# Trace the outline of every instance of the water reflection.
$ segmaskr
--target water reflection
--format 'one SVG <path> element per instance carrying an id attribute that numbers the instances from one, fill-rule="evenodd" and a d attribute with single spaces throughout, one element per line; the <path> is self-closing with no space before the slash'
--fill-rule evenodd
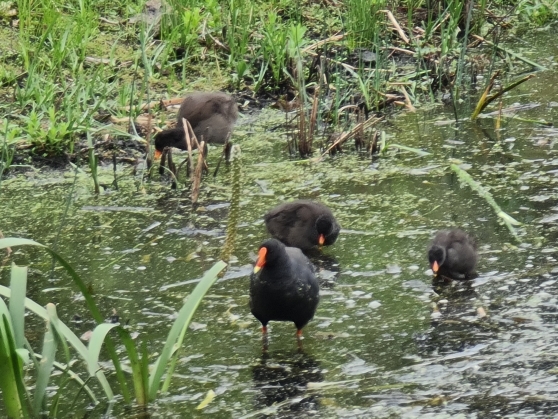
<path id="1" fill-rule="evenodd" d="M 316 269 L 315 273 L 319 281 L 320 288 L 332 289 L 338 281 L 341 271 L 340 263 L 335 256 L 326 254 L 317 249 L 312 249 L 306 253 L 306 254 Z"/>
<path id="2" fill-rule="evenodd" d="M 455 352 L 461 352 L 480 343 L 484 342 L 495 335 L 495 326 L 482 319 L 478 314 L 478 310 L 485 310 L 480 303 L 481 298 L 478 294 L 473 281 L 458 281 L 448 280 L 442 277 L 433 278 L 432 287 L 436 297 L 436 301 L 432 303 L 431 328 L 424 333 L 417 336 L 416 340 L 419 351 L 423 356 L 430 356 L 434 354 L 445 354 Z"/>
<path id="3" fill-rule="evenodd" d="M 319 394 L 314 392 L 309 394 L 306 387 L 309 382 L 322 382 L 324 378 L 319 363 L 312 356 L 300 351 L 296 353 L 277 353 L 273 355 L 267 352 L 263 354 L 259 363 L 251 369 L 255 387 L 259 390 L 255 397 L 256 408 L 261 409 L 278 404 L 282 404 L 277 409 L 275 417 L 281 418 L 286 417 L 300 417 L 317 413 L 319 406 Z"/>

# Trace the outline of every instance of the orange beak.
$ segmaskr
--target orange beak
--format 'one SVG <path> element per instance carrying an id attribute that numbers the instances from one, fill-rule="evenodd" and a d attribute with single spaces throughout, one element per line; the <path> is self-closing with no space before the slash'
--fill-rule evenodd
<path id="1" fill-rule="evenodd" d="M 322 234 L 319 235 L 319 241 L 318 239 L 319 246 L 323 246 L 323 245 L 325 242 L 325 236 Z"/>
<path id="2" fill-rule="evenodd" d="M 256 273 L 260 271 L 261 269 L 265 264 L 266 260 L 267 248 L 263 247 L 259 250 L 258 254 L 258 258 L 255 265 L 254 270 L 253 272 Z"/>
<path id="3" fill-rule="evenodd" d="M 431 268 L 434 274 L 438 274 L 437 273 L 439 269 L 439 266 L 437 262 L 438 261 L 434 261 L 432 265 L 432 268 Z"/>
<path id="4" fill-rule="evenodd" d="M 158 150 L 155 150 L 154 157 L 157 161 L 158 158 L 159 160 L 162 154 L 162 152 Z"/>

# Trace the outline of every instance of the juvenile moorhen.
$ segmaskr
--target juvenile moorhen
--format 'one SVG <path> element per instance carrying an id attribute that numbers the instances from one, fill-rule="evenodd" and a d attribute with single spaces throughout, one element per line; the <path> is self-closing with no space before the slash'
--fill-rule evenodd
<path id="1" fill-rule="evenodd" d="M 176 128 L 166 130 L 162 131 L 155 135 L 155 146 L 156 150 L 155 157 L 158 158 L 165 147 L 175 147 L 180 149 L 187 150 L 187 147 L 183 125 L 182 118 L 187 118 L 199 142 L 203 139 L 206 143 L 218 143 L 223 144 L 232 130 L 238 116 L 238 108 L 235 99 L 231 96 L 227 94 L 219 92 L 196 92 L 186 96 L 179 109 Z"/>
<path id="2" fill-rule="evenodd" d="M 315 246 L 332 245 L 336 240 L 339 234 L 340 226 L 337 222 L 330 209 L 322 204 L 308 200 L 296 200 L 291 202 L 280 204 L 267 213 L 264 218 L 268 232 L 275 238 L 281 241 L 288 246 L 296 247 L 302 250 L 308 250 Z"/>
<path id="3" fill-rule="evenodd" d="M 302 337 L 302 329 L 314 316 L 319 300 L 319 283 L 315 276 L 310 262 L 300 249 L 286 246 L 276 239 L 268 239 L 260 247 L 257 260 L 250 281 L 250 308 L 253 315 L 261 322 L 263 335 L 267 337 L 267 325 L 270 320 L 283 321 L 292 321 L 296 325 L 298 338 Z"/>
<path id="4" fill-rule="evenodd" d="M 465 232 L 459 229 L 452 229 L 439 231 L 435 236 L 430 245 L 428 251 L 428 258 L 432 271 L 437 275 L 449 277 L 455 279 L 469 279 L 474 272 L 478 258 L 475 241 Z"/>

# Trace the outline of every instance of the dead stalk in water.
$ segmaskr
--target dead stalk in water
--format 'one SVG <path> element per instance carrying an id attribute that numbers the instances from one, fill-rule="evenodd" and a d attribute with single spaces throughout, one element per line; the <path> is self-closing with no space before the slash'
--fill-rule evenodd
<path id="1" fill-rule="evenodd" d="M 192 204 L 197 202 L 200 190 L 201 180 L 203 170 L 204 162 L 204 151 L 205 141 L 201 141 L 201 144 L 199 144 L 199 148 L 198 161 L 195 170 L 193 174 L 193 183 L 191 196 Z"/>
<path id="2" fill-rule="evenodd" d="M 338 139 L 323 152 L 321 156 L 317 157 L 314 161 L 320 161 L 324 157 L 334 148 L 342 144 L 348 140 L 354 137 L 359 131 L 372 126 L 384 119 L 384 117 L 377 118 L 373 116 L 368 119 L 360 124 L 357 124 L 351 131 L 343 133 Z"/>
<path id="3" fill-rule="evenodd" d="M 191 127 L 190 123 L 184 118 L 182 118 L 182 122 L 184 129 L 187 146 L 189 165 L 191 175 L 193 175 L 194 171 L 192 153 L 192 145 L 191 141 L 190 132 L 195 136 Z"/>
<path id="4" fill-rule="evenodd" d="M 492 95 L 488 96 L 494 84 L 494 82 L 499 73 L 498 70 L 491 78 L 489 83 L 483 94 L 479 100 L 473 113 L 470 120 L 476 119 L 479 115 L 491 102 L 500 97 L 505 93 L 513 89 L 519 85 L 536 76 L 531 74 L 515 82 L 510 85 L 503 88 L 498 92 Z"/>

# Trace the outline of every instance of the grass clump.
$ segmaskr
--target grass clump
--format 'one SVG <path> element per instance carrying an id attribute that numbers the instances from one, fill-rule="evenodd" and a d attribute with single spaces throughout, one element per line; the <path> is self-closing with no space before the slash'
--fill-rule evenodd
<path id="1" fill-rule="evenodd" d="M 347 121 L 338 109 L 350 105 L 365 105 L 367 110 L 381 111 L 393 103 L 409 108 L 422 100 L 435 100 L 439 92 L 453 91 L 456 100 L 469 91 L 465 83 L 495 60 L 495 55 L 482 60 L 471 58 L 472 35 L 484 36 L 510 26 L 506 17 L 516 13 L 541 25 L 555 15 L 558 6 L 542 0 L 500 1 L 419 1 L 351 0 L 347 2 L 296 3 L 279 0 L 264 2 L 257 0 L 171 0 L 167 2 L 127 3 L 52 0 L 34 2 L 19 0 L 3 14 L 1 36 L 13 41 L 4 42 L 0 56 L 0 93 L 11 99 L 0 106 L 10 125 L 21 130 L 9 141 L 40 155 L 75 154 L 77 142 L 87 149 L 86 132 L 119 135 L 107 118 L 134 118 L 146 110 L 141 104 L 160 98 L 181 95 L 183 90 L 204 86 L 204 90 L 238 89 L 249 95 L 278 96 L 304 93 L 304 104 L 316 86 L 322 86 L 319 114 L 334 121 Z M 128 131 L 127 127 L 117 127 L 119 132 Z"/>

